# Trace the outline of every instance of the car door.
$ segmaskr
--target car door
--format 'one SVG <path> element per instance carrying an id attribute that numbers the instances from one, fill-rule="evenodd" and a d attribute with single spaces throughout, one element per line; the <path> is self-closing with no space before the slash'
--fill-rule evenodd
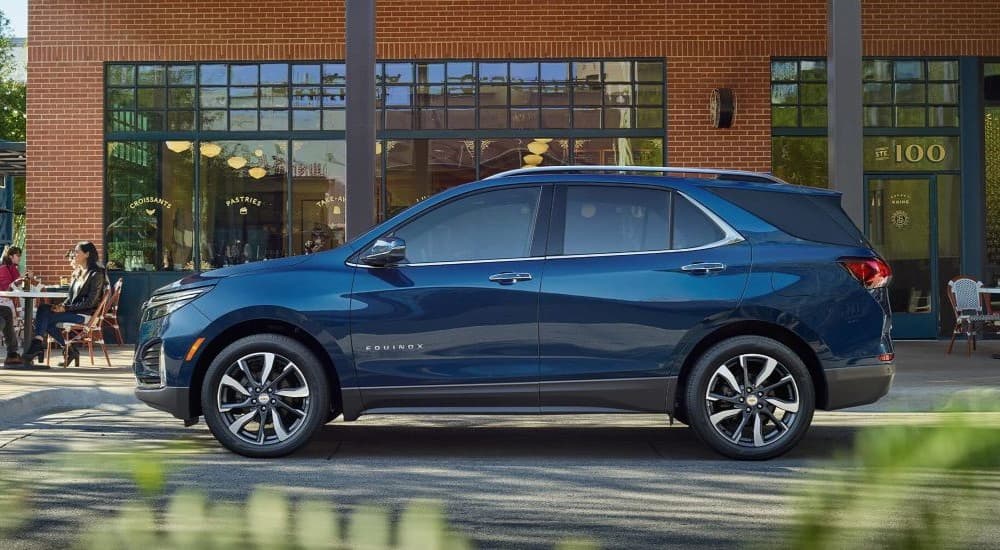
<path id="1" fill-rule="evenodd" d="M 406 261 L 380 269 L 358 263 L 352 295 L 351 318 L 352 345 L 365 409 L 413 408 L 458 410 L 502 407 L 537 412 L 538 348 L 538 297 L 551 200 L 540 185 L 487 190 L 465 195 L 434 208 L 392 231 L 392 236 L 405 240 Z"/>
<path id="2" fill-rule="evenodd" d="M 570 409 L 663 411 L 670 377 L 677 374 L 669 369 L 675 348 L 688 331 L 722 317 L 737 307 L 746 283 L 750 264 L 750 245 L 721 220 L 680 193 L 657 186 L 643 186 L 557 185 L 549 241 L 549 250 L 540 297 L 540 400 L 543 411 Z"/>

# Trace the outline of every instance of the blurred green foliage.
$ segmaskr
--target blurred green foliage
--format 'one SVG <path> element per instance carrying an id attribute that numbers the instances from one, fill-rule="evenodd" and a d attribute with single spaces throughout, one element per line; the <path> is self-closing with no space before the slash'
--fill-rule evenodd
<path id="1" fill-rule="evenodd" d="M 844 468 L 837 468 L 836 473 L 817 476 L 804 494 L 792 504 L 797 516 L 787 546 L 815 550 L 850 548 L 920 549 L 970 548 L 985 545 L 996 517 L 1000 516 L 1000 474 L 1000 415 L 996 414 L 997 404 L 978 395 L 953 402 L 929 424 L 869 428 L 858 434 L 855 450 Z"/>
<path id="2" fill-rule="evenodd" d="M 163 518 L 159 518 L 152 505 L 145 503 L 129 505 L 117 518 L 90 529 L 81 540 L 80 550 L 107 550 L 141 548 L 155 548 L 159 550 L 217 549 L 306 550 L 332 549 L 353 550 L 465 550 L 471 548 L 468 539 L 448 528 L 441 505 L 430 501 L 414 501 L 404 510 L 395 526 L 388 511 L 372 506 L 361 506 L 345 519 L 326 501 L 305 498 L 294 505 L 280 492 L 261 488 L 253 492 L 245 505 L 227 502 L 210 503 L 202 493 L 188 491 L 177 492 L 170 500 Z M 341 529 L 341 523 L 346 523 L 346 530 Z"/>

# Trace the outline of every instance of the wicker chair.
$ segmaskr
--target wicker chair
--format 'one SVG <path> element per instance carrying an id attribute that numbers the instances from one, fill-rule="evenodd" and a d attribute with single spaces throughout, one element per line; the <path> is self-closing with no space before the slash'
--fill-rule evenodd
<path id="1" fill-rule="evenodd" d="M 119 278 L 112 287 L 110 300 L 106 311 L 102 320 L 102 328 L 106 326 L 113 330 L 119 346 L 124 344 L 118 318 L 118 306 L 123 285 L 123 278 Z"/>
<path id="2" fill-rule="evenodd" d="M 104 316 L 112 298 L 109 287 L 105 286 L 103 295 L 97 307 L 92 315 L 88 316 L 86 321 L 82 323 L 61 323 L 57 325 L 63 332 L 65 342 L 67 346 L 87 344 L 89 351 L 91 366 L 94 366 L 94 356 L 93 345 L 96 343 L 101 345 L 108 367 L 112 366 L 107 351 L 102 330 Z M 49 338 L 46 348 L 46 366 L 50 363 L 51 352 L 53 340 Z"/>
<path id="3" fill-rule="evenodd" d="M 980 282 L 966 276 L 956 276 L 948 282 L 949 288 L 948 297 L 955 313 L 956 321 L 951 340 L 947 349 L 947 354 L 951 353 L 955 339 L 958 334 L 965 334 L 968 342 L 968 353 L 971 357 L 971 353 L 976 347 L 976 335 L 986 329 L 996 330 L 995 322 L 1000 321 L 1000 314 L 990 314 L 984 313 L 983 302 L 979 289 L 984 285 Z"/>

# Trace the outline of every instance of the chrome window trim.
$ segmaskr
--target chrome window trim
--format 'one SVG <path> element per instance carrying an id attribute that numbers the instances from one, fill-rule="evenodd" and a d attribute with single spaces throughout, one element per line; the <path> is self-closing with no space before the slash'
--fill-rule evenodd
<path id="1" fill-rule="evenodd" d="M 535 261 L 549 259 L 582 258 L 624 256 L 690 252 L 720 247 L 745 241 L 746 239 L 720 217 L 696 200 L 685 193 L 672 188 L 670 191 L 679 195 L 690 202 L 712 221 L 724 234 L 722 239 L 696 247 L 677 249 L 663 249 L 647 251 L 635 251 L 561 255 L 548 255 L 544 256 L 501 259 L 468 260 L 444 262 L 432 262 L 408 264 L 401 264 L 392 267 L 415 267 L 471 264 L 514 261 Z M 374 269 L 384 269 L 381 267 L 347 262 L 347 266 Z"/>
<path id="2" fill-rule="evenodd" d="M 357 267 L 375 269 L 382 269 L 386 267 L 412 267 L 435 266 L 450 265 L 473 264 L 502 262 L 519 261 L 535 261 L 544 260 L 545 256 L 539 256 L 535 257 L 503 258 L 492 259 L 472 260 L 466 260 L 439 262 L 434 262 L 397 264 L 392 266 L 370 266 L 366 264 L 360 264 L 347 261 L 346 265 L 353 267 Z"/>

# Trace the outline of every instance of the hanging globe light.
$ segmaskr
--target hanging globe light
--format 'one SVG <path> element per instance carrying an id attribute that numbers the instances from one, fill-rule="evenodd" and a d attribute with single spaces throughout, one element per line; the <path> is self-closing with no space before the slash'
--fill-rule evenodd
<path id="1" fill-rule="evenodd" d="M 268 172 L 263 168 L 258 166 L 252 168 L 248 170 L 249 175 L 255 179 L 260 179 L 266 176 Z"/>
<path id="2" fill-rule="evenodd" d="M 200 145 L 200 151 L 202 155 L 206 157 L 211 158 L 218 156 L 221 152 L 223 148 L 217 144 L 209 142 L 205 142 Z"/>
<path id="3" fill-rule="evenodd" d="M 188 150 L 193 144 L 189 141 L 166 141 L 165 144 L 168 149 L 176 153 L 181 153 Z"/>
<path id="4" fill-rule="evenodd" d="M 247 164 L 247 160 L 241 156 L 234 156 L 227 159 L 227 164 L 232 168 L 237 170 L 243 167 Z"/>

